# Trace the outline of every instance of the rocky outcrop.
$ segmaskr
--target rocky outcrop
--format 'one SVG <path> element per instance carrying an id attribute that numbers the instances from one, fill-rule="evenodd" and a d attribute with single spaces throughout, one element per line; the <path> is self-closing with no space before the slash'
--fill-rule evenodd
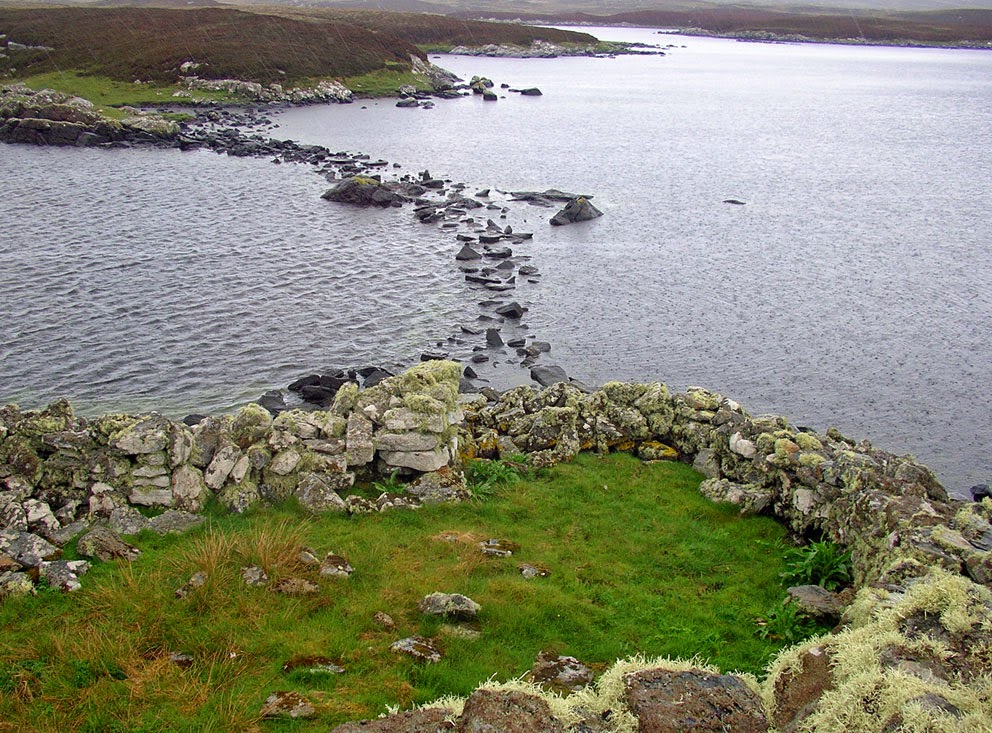
<path id="1" fill-rule="evenodd" d="M 175 139 L 179 132 L 179 125 L 159 116 L 131 110 L 132 114 L 119 121 L 105 116 L 89 101 L 50 90 L 37 91 L 19 84 L 0 88 L 0 141 L 41 145 L 87 147 L 131 140 L 151 142 Z"/>
<path id="2" fill-rule="evenodd" d="M 367 176 L 352 176 L 345 179 L 321 195 L 323 199 L 336 202 L 353 204 L 359 206 L 376 206 L 380 207 L 401 206 L 406 198 L 385 185 L 378 179 Z"/>
<path id="3" fill-rule="evenodd" d="M 579 197 L 571 200 L 558 212 L 550 219 L 550 224 L 554 226 L 560 226 L 583 221 L 587 221 L 602 216 L 602 212 L 595 207 L 586 197 Z"/>
<path id="4" fill-rule="evenodd" d="M 180 83 L 185 89 L 204 91 L 222 91 L 254 102 L 275 103 L 309 104 L 334 102 L 341 103 L 349 103 L 353 101 L 353 92 L 338 81 L 323 80 L 312 87 L 294 87 L 287 89 L 277 82 L 265 85 L 259 83 L 234 79 L 205 79 L 194 76 L 185 76 L 180 78 Z"/>

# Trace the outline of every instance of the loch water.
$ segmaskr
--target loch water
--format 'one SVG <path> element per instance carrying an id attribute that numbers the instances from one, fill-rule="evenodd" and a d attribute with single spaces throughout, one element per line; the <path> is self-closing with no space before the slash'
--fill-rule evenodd
<path id="1" fill-rule="evenodd" d="M 533 241 L 516 249 L 543 273 L 538 284 L 523 283 L 512 296 L 528 307 L 525 332 L 553 344 L 542 359 L 593 385 L 611 379 L 664 381 L 674 388 L 701 385 L 735 398 L 753 413 L 774 412 L 821 431 L 830 425 L 896 453 L 913 452 L 956 494 L 992 478 L 992 348 L 987 337 L 992 319 L 992 173 L 992 54 L 980 51 L 752 43 L 662 35 L 639 29 L 593 29 L 598 37 L 675 45 L 663 57 L 503 59 L 451 56 L 432 59 L 462 76 L 483 75 L 515 87 L 539 86 L 544 96 L 527 98 L 503 89 L 496 104 L 475 97 L 439 102 L 434 109 L 398 109 L 388 100 L 293 109 L 275 115 L 271 135 L 384 158 L 410 173 L 425 169 L 475 190 L 511 191 L 556 188 L 592 195 L 606 216 L 583 224 L 552 229 L 549 210 L 516 205 L 504 223 L 536 233 Z M 416 222 L 408 210 L 360 211 L 321 201 L 327 182 L 306 167 L 197 152 L 68 150 L 0 147 L 0 401 L 35 407 L 65 395 L 83 412 L 157 409 L 172 416 L 229 409 L 306 372 L 338 366 L 407 364 L 438 343 L 458 356 L 473 345 L 442 342 L 480 314 L 479 295 L 454 267 L 454 235 Z M 527 381 L 509 351 L 489 375 L 498 385 Z"/>

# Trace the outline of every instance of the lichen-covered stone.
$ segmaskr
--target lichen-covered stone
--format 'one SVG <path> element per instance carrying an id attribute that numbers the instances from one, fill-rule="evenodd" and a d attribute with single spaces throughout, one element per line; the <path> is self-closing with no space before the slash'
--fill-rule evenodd
<path id="1" fill-rule="evenodd" d="M 192 512 L 198 512 L 202 510 L 210 495 L 207 485 L 202 473 L 196 468 L 188 464 L 177 467 L 171 476 L 171 489 L 173 497 L 173 505 L 177 508 Z"/>
<path id="2" fill-rule="evenodd" d="M 418 604 L 418 610 L 424 614 L 444 617 L 461 620 L 470 620 L 475 618 L 481 610 L 481 606 L 470 598 L 464 595 L 455 593 L 454 594 L 435 592 L 424 597 Z"/>
<path id="3" fill-rule="evenodd" d="M 543 698 L 516 690 L 497 690 L 482 688 L 472 693 L 466 701 L 456 729 L 461 733 L 562 733 L 564 726 L 552 713 L 549 705 Z"/>
<path id="4" fill-rule="evenodd" d="M 720 675 L 702 671 L 674 671 L 666 669 L 651 669 L 629 675 L 625 679 L 625 701 L 628 708 L 637 718 L 639 732 L 644 733 L 679 733 L 683 731 L 720 732 L 731 730 L 737 733 L 765 733 L 769 727 L 760 695 L 741 678 L 733 675 Z"/>
<path id="5" fill-rule="evenodd" d="M 354 474 L 342 474 L 332 475 L 321 473 L 308 473 L 301 478 L 296 490 L 296 496 L 302 507 L 312 512 L 346 512 L 348 507 L 337 491 L 346 490 L 354 483 Z"/>
<path id="6" fill-rule="evenodd" d="M 97 527 L 79 539 L 77 546 L 77 552 L 84 557 L 92 557 L 105 562 L 115 559 L 121 559 L 131 562 L 141 554 L 137 548 L 122 541 L 118 535 L 106 527 Z"/>

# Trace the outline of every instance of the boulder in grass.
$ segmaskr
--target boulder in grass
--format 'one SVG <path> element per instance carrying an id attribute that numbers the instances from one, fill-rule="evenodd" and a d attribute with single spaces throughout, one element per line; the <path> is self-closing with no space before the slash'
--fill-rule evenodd
<path id="1" fill-rule="evenodd" d="M 418 605 L 418 609 L 424 614 L 444 617 L 459 620 L 470 620 L 476 618 L 481 609 L 480 605 L 467 596 L 460 594 L 451 594 L 436 592 L 422 598 Z"/>

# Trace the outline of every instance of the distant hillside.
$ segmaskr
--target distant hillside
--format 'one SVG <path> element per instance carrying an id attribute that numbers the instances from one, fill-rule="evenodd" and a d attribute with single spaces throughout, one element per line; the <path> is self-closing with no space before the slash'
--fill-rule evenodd
<path id="1" fill-rule="evenodd" d="M 72 70 L 126 82 L 137 80 L 175 83 L 185 62 L 200 63 L 195 74 L 208 79 L 234 78 L 265 83 L 293 83 L 321 77 L 354 77 L 398 65 L 409 68 L 412 56 L 427 57 L 415 44 L 455 45 L 460 44 L 517 43 L 528 45 L 536 38 L 559 42 L 595 42 L 588 34 L 429 15 L 401 15 L 378 12 L 303 9 L 287 7 L 233 9 L 216 7 L 180 9 L 145 6 L 137 7 L 56 7 L 14 8 L 0 6 L 0 34 L 6 34 L 9 42 L 45 48 L 17 52 L 17 76 Z"/>
<path id="2" fill-rule="evenodd" d="M 327 21 L 319 23 L 228 9 L 202 8 L 183 10 L 156 8 L 76 8 L 0 9 L 0 27 L 10 40 L 25 45 L 50 47 L 51 51 L 34 51 L 18 53 L 18 72 L 24 74 L 73 69 L 122 81 L 149 80 L 164 82 L 176 81 L 181 64 L 190 60 L 202 65 L 196 73 L 205 78 L 237 78 L 265 83 L 294 81 L 321 76 L 353 76 L 380 69 L 389 61 L 409 64 L 411 54 L 423 55 L 414 45 L 391 36 L 374 33 L 354 25 Z"/>
<path id="3" fill-rule="evenodd" d="M 819 11 L 797 12 L 738 5 L 717 6 L 709 5 L 692 10 L 644 10 L 603 15 L 584 13 L 554 13 L 522 16 L 516 12 L 499 13 L 487 12 L 480 14 L 488 18 L 504 20 L 521 19 L 533 22 L 570 23 L 597 25 L 630 25 L 661 28 L 698 28 L 715 33 L 732 35 L 754 32 L 766 32 L 781 35 L 800 35 L 815 39 L 860 39 L 877 42 L 909 40 L 934 44 L 953 44 L 961 42 L 992 42 L 992 10 L 964 10 L 878 14 L 870 14 L 866 11 L 831 14 Z M 465 11 L 457 16 L 479 17 L 479 13 Z"/>

